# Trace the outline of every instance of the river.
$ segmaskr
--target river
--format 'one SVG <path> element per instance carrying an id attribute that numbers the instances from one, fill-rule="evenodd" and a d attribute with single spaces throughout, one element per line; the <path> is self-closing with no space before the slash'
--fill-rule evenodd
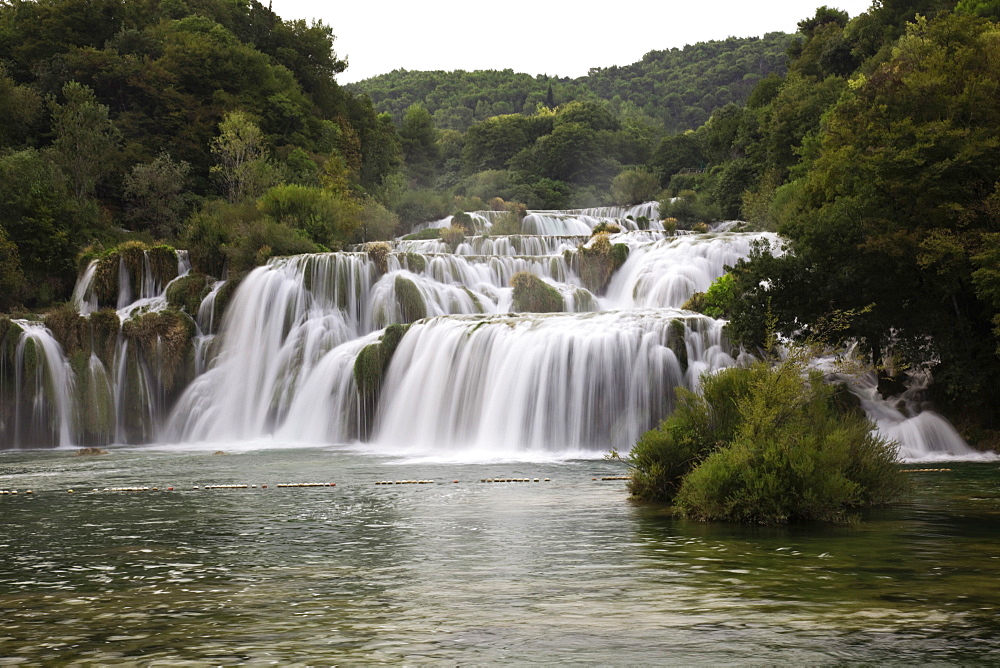
<path id="1" fill-rule="evenodd" d="M 771 528 L 696 524 L 673 518 L 666 508 L 631 504 L 623 480 L 601 480 L 626 474 L 622 464 L 598 459 L 464 462 L 380 454 L 369 446 L 294 447 L 264 442 L 228 446 L 224 456 L 208 445 L 112 447 L 106 456 L 81 457 L 66 449 L 0 453 L 0 489 L 20 493 L 0 496 L 0 601 L 0 665 L 17 664 L 421 664 L 552 663 L 569 664 L 812 663 L 996 663 L 1000 658 L 1000 550 L 1000 467 L 995 463 L 902 464 L 906 469 L 945 468 L 949 471 L 911 472 L 915 492 L 907 503 L 869 513 L 857 525 Z M 322 487 L 278 487 L 294 483 L 325 483 Z M 246 484 L 247 488 L 211 489 L 205 486 Z M 482 479 L 529 479 L 525 482 L 486 482 Z M 150 487 L 144 491 L 110 491 L 121 487 Z"/>

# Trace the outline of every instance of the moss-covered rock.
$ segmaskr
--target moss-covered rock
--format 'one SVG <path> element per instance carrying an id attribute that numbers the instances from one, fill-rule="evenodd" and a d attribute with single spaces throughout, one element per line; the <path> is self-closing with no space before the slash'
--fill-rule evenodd
<path id="1" fill-rule="evenodd" d="M 365 251 L 380 275 L 388 272 L 388 256 L 390 252 L 390 248 L 388 244 L 384 242 L 373 242 L 365 244 Z"/>
<path id="2" fill-rule="evenodd" d="M 394 289 L 400 316 L 401 323 L 411 323 L 417 320 L 427 317 L 427 309 L 424 299 L 416 285 L 413 281 L 401 275 L 396 277 L 394 284 Z"/>
<path id="3" fill-rule="evenodd" d="M 89 354 L 89 323 L 88 319 L 80 315 L 71 304 L 62 304 L 50 310 L 44 317 L 44 322 L 62 348 L 65 354 L 70 357 L 86 348 Z"/>
<path id="4" fill-rule="evenodd" d="M 192 338 L 196 332 L 194 322 L 189 315 L 173 309 L 146 313 L 131 318 L 123 323 L 122 332 L 126 339 L 136 344 L 149 365 L 150 370 L 164 389 L 170 392 L 182 379 L 182 371 L 189 361 L 192 350 Z"/>
<path id="5" fill-rule="evenodd" d="M 414 273 L 423 273 L 426 269 L 426 260 L 423 255 L 409 252 L 404 255 L 406 269 Z"/>
<path id="6" fill-rule="evenodd" d="M 591 236 L 599 234 L 616 234 L 621 232 L 621 228 L 617 225 L 603 220 L 592 228 Z"/>
<path id="7" fill-rule="evenodd" d="M 562 312 L 565 308 L 565 302 L 560 293 L 554 288 L 530 272 L 518 272 L 511 278 L 511 285 L 513 289 L 513 309 L 518 312 L 546 313 L 555 312 Z"/>
<path id="8" fill-rule="evenodd" d="M 216 323 L 220 323 L 228 308 L 239 286 L 246 277 L 247 273 L 239 273 L 230 276 L 222 287 L 218 291 L 215 296 L 214 315 L 214 319 Z"/>
<path id="9" fill-rule="evenodd" d="M 176 309 L 184 311 L 193 317 L 196 317 L 201 303 L 210 291 L 210 279 L 203 273 L 191 273 L 172 282 L 165 291 L 168 305 Z"/>
<path id="10" fill-rule="evenodd" d="M 579 247 L 573 255 L 573 260 L 581 279 L 586 287 L 594 293 L 599 294 L 604 292 L 614 272 L 626 262 L 629 252 L 628 246 L 621 244 L 611 244 L 607 233 L 603 232 L 595 235 L 589 245 Z"/>
<path id="11" fill-rule="evenodd" d="M 386 328 L 378 342 L 364 347 L 359 353 L 355 361 L 353 372 L 359 396 L 359 403 L 361 410 L 361 436 L 366 437 L 370 434 L 385 374 L 400 342 L 410 325 L 393 324 Z"/>
<path id="12" fill-rule="evenodd" d="M 138 295 L 141 290 L 147 262 L 153 281 L 163 286 L 177 276 L 177 251 L 170 246 L 162 245 L 152 246 L 139 241 L 128 241 L 106 250 L 89 254 L 80 261 L 96 259 L 98 263 L 94 278 L 94 288 L 99 304 L 106 306 L 117 306 L 120 283 L 120 270 L 123 265 L 128 270 L 130 286 L 133 294 Z"/>
<path id="13" fill-rule="evenodd" d="M 687 328 L 683 320 L 675 319 L 670 322 L 670 329 L 667 339 L 667 347 L 673 351 L 680 365 L 682 371 L 686 372 L 688 365 L 688 359 L 686 337 Z"/>

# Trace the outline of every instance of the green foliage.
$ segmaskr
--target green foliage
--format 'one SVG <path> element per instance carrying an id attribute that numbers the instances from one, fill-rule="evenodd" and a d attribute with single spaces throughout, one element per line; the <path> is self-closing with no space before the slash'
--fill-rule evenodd
<path id="1" fill-rule="evenodd" d="M 237 203 L 250 198 L 255 198 L 263 191 L 271 177 L 263 135 L 260 129 L 246 113 L 235 111 L 226 115 L 219 125 L 219 135 L 211 141 L 211 150 L 218 163 L 211 170 L 218 178 L 224 193 L 230 203 Z"/>
<path id="2" fill-rule="evenodd" d="M 467 232 L 466 228 L 459 225 L 453 225 L 449 227 L 440 229 L 440 238 L 448 245 L 453 253 L 457 248 L 465 239 Z"/>
<path id="3" fill-rule="evenodd" d="M 0 116 L 4 121 L 0 126 L 0 149 L 11 148 L 25 148 L 31 141 L 35 126 L 38 122 L 43 108 L 43 101 L 37 91 L 30 86 L 17 84 L 7 73 L 6 69 L 0 63 Z"/>
<path id="4" fill-rule="evenodd" d="M 521 234 L 522 226 L 522 218 L 515 211 L 506 211 L 494 220 L 489 230 L 490 234 L 495 236 L 506 235 L 516 235 Z"/>
<path id="5" fill-rule="evenodd" d="M 293 184 L 274 186 L 262 194 L 257 204 L 260 213 L 288 226 L 302 231 L 314 242 L 331 248 L 340 247 L 352 240 L 362 223 L 361 219 L 362 207 L 351 198 L 339 196 L 324 189 Z"/>
<path id="6" fill-rule="evenodd" d="M 440 239 L 442 228 L 429 227 L 414 233 L 406 235 L 401 239 L 405 240 L 431 240 Z"/>
<path id="7" fill-rule="evenodd" d="M 359 241 L 379 240 L 386 240 L 392 238 L 396 233 L 400 225 L 400 218 L 374 199 L 367 198 L 362 201 L 359 213 L 360 225 L 354 234 Z"/>
<path id="8" fill-rule="evenodd" d="M 415 104 L 406 109 L 399 134 L 406 168 L 412 182 L 418 186 L 425 187 L 432 185 L 434 179 L 435 165 L 439 157 L 439 149 L 437 144 L 438 134 L 431 116 L 425 107 L 419 104 Z"/>
<path id="9" fill-rule="evenodd" d="M 699 193 L 692 190 L 681 190 L 676 198 L 668 198 L 660 201 L 659 212 L 661 218 L 672 218 L 676 220 L 678 229 L 692 229 L 694 224 L 721 220 L 723 216 L 719 206 L 712 201 L 710 196 L 703 192 Z"/>
<path id="10" fill-rule="evenodd" d="M 515 312 L 528 312 L 539 313 L 562 312 L 565 308 L 565 304 L 561 295 L 557 290 L 535 275 L 529 272 L 518 272 L 511 277 L 511 286 L 513 290 L 513 308 Z"/>
<path id="11" fill-rule="evenodd" d="M 173 238 L 179 233 L 185 204 L 185 181 L 191 165 L 182 161 L 178 162 L 171 159 L 168 153 L 163 152 L 153 162 L 135 165 L 124 181 L 124 195 L 129 204 L 127 218 L 132 230 L 148 230 L 154 235 L 161 238 Z"/>
<path id="12" fill-rule="evenodd" d="M 109 108 L 99 103 L 93 90 L 72 80 L 63 86 L 61 92 L 63 101 L 60 105 L 53 97 L 49 103 L 55 137 L 51 149 L 52 160 L 67 178 L 71 191 L 79 202 L 93 194 L 100 179 L 109 173 L 118 158 L 122 135 L 109 116 Z"/>
<path id="13" fill-rule="evenodd" d="M 615 176 L 611 183 L 611 189 L 612 201 L 616 204 L 627 206 L 638 204 L 656 199 L 660 191 L 659 179 L 653 174 L 641 168 L 624 170 Z"/>
<path id="14" fill-rule="evenodd" d="M 0 311 L 6 311 L 17 303 L 24 287 L 24 277 L 20 262 L 18 247 L 9 239 L 5 230 L 0 225 Z"/>
<path id="15" fill-rule="evenodd" d="M 699 312 L 714 318 L 728 318 L 736 298 L 733 274 L 727 273 L 715 280 L 711 285 L 706 293 L 697 292 L 684 304 L 682 308 Z"/>
<path id="16" fill-rule="evenodd" d="M 806 374 L 803 366 L 791 360 L 773 368 L 760 361 L 747 368 L 731 368 L 704 378 L 702 398 L 683 392 L 678 410 L 659 427 L 643 436 L 627 459 L 633 468 L 630 490 L 635 497 L 651 501 L 674 501 L 678 513 L 696 520 L 772 524 L 798 520 L 843 522 L 851 510 L 898 500 L 905 488 L 904 478 L 895 463 L 896 445 L 872 434 L 873 424 L 857 409 L 846 408 L 835 400 L 837 388 L 824 384 L 817 373 Z"/>
<path id="17" fill-rule="evenodd" d="M 397 214 L 404 225 L 411 225 L 439 220 L 450 214 L 452 205 L 450 197 L 428 190 L 407 190 L 395 205 L 393 211 Z"/>
<path id="18" fill-rule="evenodd" d="M 400 122 L 408 105 L 418 100 L 427 107 L 439 127 L 465 131 L 471 123 L 504 114 L 532 114 L 540 107 L 552 109 L 569 101 L 607 100 L 619 105 L 630 104 L 673 132 L 694 128 L 703 123 L 716 107 L 745 100 L 758 80 L 773 72 L 784 73 L 785 53 L 791 40 L 791 35 L 771 33 L 761 38 L 732 38 L 647 53 L 641 61 L 626 66 L 591 69 L 587 76 L 569 80 L 504 71 L 416 71 L 398 70 L 353 84 L 352 88 L 370 95 L 379 110 L 390 112 Z"/>
<path id="19" fill-rule="evenodd" d="M 88 217 L 70 200 L 62 186 L 56 168 L 37 151 L 28 149 L 0 156 L 0 228 L 5 229 L 7 240 L 15 245 L 24 281 L 24 294 L 12 296 L 30 305 L 45 305 L 57 298 L 68 296 L 76 274 L 75 260 L 76 250 L 90 229 Z M 12 263 L 13 255 L 8 246 L 7 263 L 10 279 L 16 279 L 17 272 Z"/>

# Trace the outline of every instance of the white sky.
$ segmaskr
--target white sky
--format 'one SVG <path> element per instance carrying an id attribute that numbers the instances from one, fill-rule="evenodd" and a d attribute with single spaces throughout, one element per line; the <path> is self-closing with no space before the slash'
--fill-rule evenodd
<path id="1" fill-rule="evenodd" d="M 333 46 L 338 56 L 349 58 L 349 68 L 337 78 L 340 83 L 352 82 L 401 68 L 409 70 L 510 69 L 521 72 L 575 77 L 585 75 L 589 68 L 625 65 L 638 61 L 647 52 L 732 36 L 758 36 L 775 31 L 794 32 L 798 21 L 814 14 L 817 7 L 825 4 L 845 10 L 853 17 L 869 8 L 871 0 L 709 0 L 680 2 L 676 0 L 621 0 L 590 3 L 546 0 L 495 0 L 489 3 L 473 0 L 354 0 L 346 4 L 313 0 L 272 0 L 272 9 L 283 19 L 319 19 L 331 27 L 337 38 Z"/>

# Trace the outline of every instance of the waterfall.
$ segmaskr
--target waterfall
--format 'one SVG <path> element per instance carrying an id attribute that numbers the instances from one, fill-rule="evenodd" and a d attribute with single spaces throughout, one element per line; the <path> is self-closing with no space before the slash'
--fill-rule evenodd
<path id="1" fill-rule="evenodd" d="M 512 315 L 489 318 L 438 318 L 418 323 L 404 337 L 390 367 L 382 395 L 375 441 L 388 449 L 431 453 L 470 451 L 481 456 L 502 457 L 520 453 L 606 451 L 611 447 L 627 449 L 637 437 L 669 412 L 675 386 L 696 387 L 700 373 L 733 365 L 721 334 L 722 322 L 684 312 L 650 310 L 579 315 Z"/>
<path id="2" fill-rule="evenodd" d="M 459 458 L 596 456 L 613 447 L 624 450 L 671 411 L 677 386 L 697 391 L 702 376 L 750 359 L 726 341 L 724 322 L 680 309 L 695 292 L 704 291 L 761 240 L 780 253 L 780 240 L 774 235 L 735 232 L 727 225 L 709 234 L 664 232 L 654 202 L 635 206 L 528 212 L 519 235 L 491 235 L 490 229 L 502 210 L 471 213 L 473 228 L 453 252 L 442 240 L 392 240 L 386 255 L 362 245 L 346 252 L 279 257 L 249 273 L 239 285 L 194 275 L 186 252 L 176 252 L 176 279 L 161 254 L 154 268 L 150 251 L 123 250 L 111 266 L 94 259 L 81 273 L 72 300 L 85 322 L 71 363 L 43 323 L 20 321 L 13 358 L 0 337 L 0 381 L 14 373 L 15 401 L 0 408 L 0 436 L 5 444 L 57 444 L 160 441 L 214 443 L 263 439 L 291 443 L 342 443 L 364 441 L 375 451 Z M 900 440 L 903 460 L 978 457 L 943 418 L 918 406 L 887 402 L 863 383 L 854 389 L 883 434 Z M 557 313 L 516 313 L 512 278 L 522 271 L 538 277 Z M 621 230 L 610 234 L 615 265 L 585 264 L 599 251 L 590 235 L 599 223 L 612 223 Z M 181 279 L 190 281 L 177 289 L 196 300 L 184 302 L 186 316 L 167 306 L 167 289 Z M 186 348 L 177 348 L 177 330 L 187 327 Z M 451 216 L 424 226 L 447 227 Z"/>
<path id="3" fill-rule="evenodd" d="M 79 441 L 78 435 L 76 405 L 74 400 L 75 382 L 73 371 L 59 344 L 43 324 L 24 320 L 15 320 L 22 331 L 16 350 L 15 367 L 15 400 L 14 442 L 18 444 L 48 444 L 52 442 L 60 446 L 67 446 Z"/>

